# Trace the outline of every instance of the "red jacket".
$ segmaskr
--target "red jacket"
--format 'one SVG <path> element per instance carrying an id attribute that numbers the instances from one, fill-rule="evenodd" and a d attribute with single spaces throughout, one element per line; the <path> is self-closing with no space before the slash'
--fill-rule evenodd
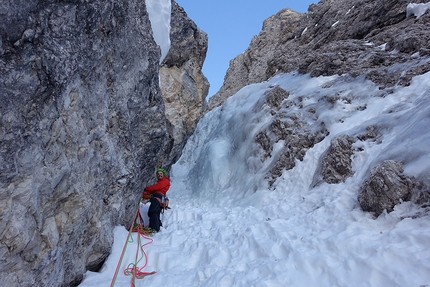
<path id="1" fill-rule="evenodd" d="M 168 177 L 162 177 L 162 178 L 158 180 L 156 184 L 149 186 L 145 187 L 144 191 L 146 191 L 150 193 L 151 194 L 156 193 L 166 195 L 167 192 L 170 187 L 170 181 Z"/>

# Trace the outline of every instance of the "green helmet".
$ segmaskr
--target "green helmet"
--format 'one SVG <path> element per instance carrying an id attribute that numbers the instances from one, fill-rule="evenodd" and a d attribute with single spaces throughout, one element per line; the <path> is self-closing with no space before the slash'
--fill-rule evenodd
<path id="1" fill-rule="evenodd" d="M 156 173 L 157 173 L 161 171 L 164 175 L 165 176 L 167 176 L 167 174 L 166 170 L 162 168 L 158 168 L 156 171 Z"/>

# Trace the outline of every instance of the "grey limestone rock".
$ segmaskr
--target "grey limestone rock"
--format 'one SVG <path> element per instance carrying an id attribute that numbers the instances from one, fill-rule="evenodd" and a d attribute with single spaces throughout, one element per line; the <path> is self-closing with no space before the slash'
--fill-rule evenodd
<path id="1" fill-rule="evenodd" d="M 168 169 L 178 155 L 171 124 L 165 113 L 165 105 L 159 85 L 159 68 L 160 50 L 154 41 L 144 1 L 131 0 L 123 1 L 52 1 L 18 0 L 0 2 L 0 197 L 0 276 L 3 286 L 73 286 L 79 283 L 86 270 L 97 270 L 108 255 L 113 241 L 113 227 L 119 225 L 129 226 L 135 213 L 142 189 L 154 179 L 154 169 L 162 165 Z M 194 65 L 201 68 L 203 56 Z M 205 53 L 204 42 L 199 48 Z M 173 57 L 171 64 L 176 62 L 180 60 Z M 190 45 L 198 39 L 189 39 Z M 172 21 L 182 21 L 174 16 Z"/>
<path id="2" fill-rule="evenodd" d="M 165 113 L 168 120 L 172 126 L 171 133 L 174 143 L 170 156 L 173 161 L 178 159 L 187 140 L 193 132 L 199 119 L 201 118 L 206 107 L 206 97 L 208 93 L 209 83 L 201 71 L 208 47 L 208 38 L 206 33 L 197 27 L 197 25 L 189 18 L 184 10 L 176 2 L 172 1 L 172 17 L 171 21 L 176 24 L 171 26 L 171 46 L 169 51 L 160 68 L 160 86 L 165 104 Z"/>
<path id="3" fill-rule="evenodd" d="M 324 181 L 328 183 L 339 183 L 345 181 L 345 179 L 353 174 L 352 167 L 352 163 L 351 156 L 353 153 L 352 145 L 355 141 L 353 137 L 346 135 L 341 135 L 331 140 L 330 146 L 325 155 L 323 156 L 321 164 L 322 164 L 322 168 L 321 173 Z"/>
<path id="4" fill-rule="evenodd" d="M 218 92 L 208 100 L 208 108 L 211 109 L 220 105 L 229 97 L 248 84 L 260 82 L 267 80 L 271 75 L 267 74 L 271 69 L 273 59 L 277 57 L 275 54 L 280 41 L 285 38 L 289 38 L 291 34 L 296 28 L 302 16 L 302 14 L 287 8 L 285 8 L 264 21 L 261 32 L 251 40 L 250 44 L 246 51 L 230 61 L 230 65 L 224 78 L 224 83 Z"/>
<path id="5" fill-rule="evenodd" d="M 365 74 L 383 89 L 397 84 L 408 85 L 412 77 L 429 71 L 429 61 L 421 58 L 429 54 L 430 44 L 430 13 L 428 12 L 418 18 L 411 16 L 407 17 L 406 8 L 410 1 L 386 0 L 323 0 L 315 4 L 310 5 L 307 13 L 303 14 L 286 9 L 280 11 L 266 20 L 261 32 L 253 38 L 247 50 L 232 60 L 226 74 L 223 85 L 218 92 L 209 99 L 209 109 L 219 106 L 229 97 L 246 85 L 267 80 L 278 73 L 296 71 L 313 76 L 350 74 L 354 77 Z M 410 63 L 411 68 L 406 71 L 398 69 L 399 63 Z M 426 3 L 426 0 L 419 0 L 414 3 Z"/>
<path id="6" fill-rule="evenodd" d="M 277 159 L 272 165 L 266 176 L 270 185 L 272 185 L 284 170 L 294 169 L 296 160 L 303 160 L 306 151 L 325 138 L 327 131 L 323 122 L 318 122 L 318 117 L 313 117 L 312 122 L 308 119 L 310 114 L 316 113 L 316 110 L 312 113 L 302 107 L 301 99 L 289 100 L 289 92 L 277 86 L 265 93 L 262 103 L 270 109 L 268 112 L 273 116 L 273 120 L 266 127 L 259 131 L 255 137 L 255 141 L 258 143 L 262 150 L 261 160 L 263 161 L 267 158 L 273 156 L 273 147 L 278 141 L 283 141 L 283 148 L 276 157 Z M 255 108 L 262 108 L 260 106 Z"/>
<path id="7" fill-rule="evenodd" d="M 218 92 L 209 99 L 208 108 L 212 109 L 223 104 L 225 100 L 247 85 L 262 82 L 280 73 L 295 73 L 308 74 L 312 77 L 338 75 L 345 79 L 360 77 L 373 82 L 379 90 L 375 97 L 390 94 L 395 86 L 408 86 L 414 76 L 430 72 L 430 11 L 419 17 L 407 14 L 407 7 L 410 1 L 402 0 L 322 0 L 315 4 L 310 5 L 307 13 L 301 14 L 288 9 L 283 9 L 265 21 L 260 33 L 252 39 L 246 51 L 230 61 L 230 65 L 226 73 L 223 85 Z M 283 93 L 273 92 L 260 102 L 269 106 L 268 112 L 273 116 L 273 121 L 256 135 L 255 140 L 261 150 L 260 156 L 262 161 L 271 158 L 271 168 L 267 175 L 269 185 L 273 184 L 283 171 L 293 168 L 297 160 L 301 160 L 312 145 L 323 140 L 327 134 L 323 123 L 318 119 L 323 109 L 328 109 L 340 102 L 351 102 L 348 98 L 341 98 L 335 94 L 320 98 L 315 105 L 302 108 L 299 102 L 291 100 L 288 92 Z M 410 200 L 422 203 L 428 199 L 427 189 L 410 191 L 414 184 L 412 180 L 402 174 L 399 162 L 388 161 L 379 166 L 362 187 L 359 200 L 363 209 L 379 214 L 385 209 L 389 211 L 402 200 Z M 352 131 L 350 135 L 342 135 L 334 139 L 320 162 L 312 184 L 319 184 L 321 180 L 331 184 L 341 183 L 353 174 L 351 159 L 358 150 L 354 150 L 353 144 L 356 140 L 380 143 L 383 137 L 383 127 L 379 130 L 378 123 L 370 123 L 366 130 Z M 274 144 L 283 140 L 284 147 L 275 151 Z M 362 110 L 368 108 L 365 104 L 355 108 Z M 419 0 L 414 3 L 426 3 L 426 0 Z"/>
<path id="8" fill-rule="evenodd" d="M 362 185 L 359 191 L 358 200 L 362 209 L 372 213 L 376 216 L 379 216 L 385 210 L 389 212 L 393 211 L 395 205 L 403 201 L 408 201 L 411 199 L 416 183 L 414 179 L 404 175 L 402 165 L 401 163 L 391 160 L 387 160 L 374 168 L 369 176 Z"/>

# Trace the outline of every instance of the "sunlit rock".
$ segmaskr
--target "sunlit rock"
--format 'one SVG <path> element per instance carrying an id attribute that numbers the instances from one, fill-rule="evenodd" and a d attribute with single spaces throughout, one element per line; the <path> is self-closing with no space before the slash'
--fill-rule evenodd
<path id="1" fill-rule="evenodd" d="M 222 86 L 218 92 L 209 99 L 209 108 L 211 109 L 220 105 L 229 97 L 248 84 L 262 82 L 279 73 L 295 71 L 305 74 L 309 73 L 312 77 L 349 74 L 355 77 L 368 73 L 368 78 L 383 88 L 391 87 L 397 83 L 408 86 L 412 77 L 430 71 L 429 64 L 420 61 L 420 56 L 428 55 L 430 47 L 429 21 L 430 13 L 423 9 L 418 17 L 406 11 L 409 1 L 357 0 L 358 1 L 338 0 L 336 1 L 323 1 L 310 5 L 307 13 L 303 14 L 286 9 L 280 11 L 266 20 L 260 33 L 254 37 L 246 51 L 231 60 Z M 413 63 L 405 72 L 393 69 L 398 63 Z"/>
<path id="2" fill-rule="evenodd" d="M 201 71 L 208 47 L 208 38 L 205 32 L 199 29 L 193 21 L 189 19 L 183 8 L 176 3 L 172 2 L 172 25 L 170 34 L 171 44 L 170 49 L 160 68 L 160 86 L 165 104 L 165 114 L 168 120 L 172 124 L 171 132 L 174 143 L 170 156 L 174 160 L 180 156 L 182 149 L 190 135 L 193 133 L 198 121 L 201 117 L 205 108 L 209 86 L 209 82 Z"/>
<path id="3" fill-rule="evenodd" d="M 229 97 L 236 93 L 241 88 L 249 84 L 261 82 L 267 80 L 273 74 L 271 72 L 273 64 L 270 62 L 276 57 L 279 41 L 290 35 L 296 29 L 303 14 L 294 11 L 287 8 L 281 10 L 276 14 L 266 19 L 263 24 L 261 32 L 251 40 L 251 43 L 245 52 L 240 54 L 230 61 L 230 65 L 226 73 L 223 84 L 219 91 L 209 99 L 208 106 L 211 109 L 220 105 Z"/>

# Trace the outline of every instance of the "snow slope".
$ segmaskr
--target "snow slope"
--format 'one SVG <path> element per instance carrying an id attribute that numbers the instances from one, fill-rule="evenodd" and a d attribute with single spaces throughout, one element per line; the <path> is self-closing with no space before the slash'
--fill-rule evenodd
<path id="1" fill-rule="evenodd" d="M 136 286 L 326 286 L 370 286 L 413 287 L 430 286 L 430 217 L 409 201 L 398 205 L 393 212 L 383 214 L 375 219 L 369 214 L 362 211 L 357 202 L 358 189 L 374 165 L 386 159 L 397 159 L 405 163 L 405 172 L 422 180 L 428 184 L 430 179 L 430 104 L 427 99 L 430 95 L 430 73 L 415 77 L 409 87 L 394 87 L 391 93 L 383 93 L 374 84 L 359 77 L 354 79 L 344 76 L 312 78 L 293 73 L 279 75 L 266 82 L 245 87 L 220 107 L 206 114 L 185 147 L 182 157 L 172 169 L 172 184 L 169 195 L 172 208 L 163 215 L 163 229 L 152 238 L 155 242 L 145 247 L 148 257 L 148 264 L 145 270 L 158 272 L 136 281 Z M 259 101 L 263 92 L 278 84 L 290 93 L 289 99 L 302 97 L 304 106 L 314 104 L 319 98 L 334 94 L 347 96 L 351 102 L 338 102 L 331 107 L 319 107 L 326 112 L 319 114 L 331 134 L 308 151 L 302 162 L 298 160 L 294 169 L 284 172 L 270 190 L 264 177 L 276 154 L 262 162 L 254 137 L 258 130 L 270 122 L 271 116 Z M 352 156 L 354 175 L 343 183 L 312 185 L 318 161 L 336 135 L 355 132 L 376 123 L 385 131 L 380 141 L 356 142 L 357 152 Z M 111 255 L 100 272 L 87 272 L 81 286 L 109 286 L 128 232 L 122 226 L 115 229 L 115 244 Z M 121 270 L 134 261 L 136 246 L 130 243 Z M 114 286 L 130 286 L 131 276 L 124 276 L 121 272 Z"/>

